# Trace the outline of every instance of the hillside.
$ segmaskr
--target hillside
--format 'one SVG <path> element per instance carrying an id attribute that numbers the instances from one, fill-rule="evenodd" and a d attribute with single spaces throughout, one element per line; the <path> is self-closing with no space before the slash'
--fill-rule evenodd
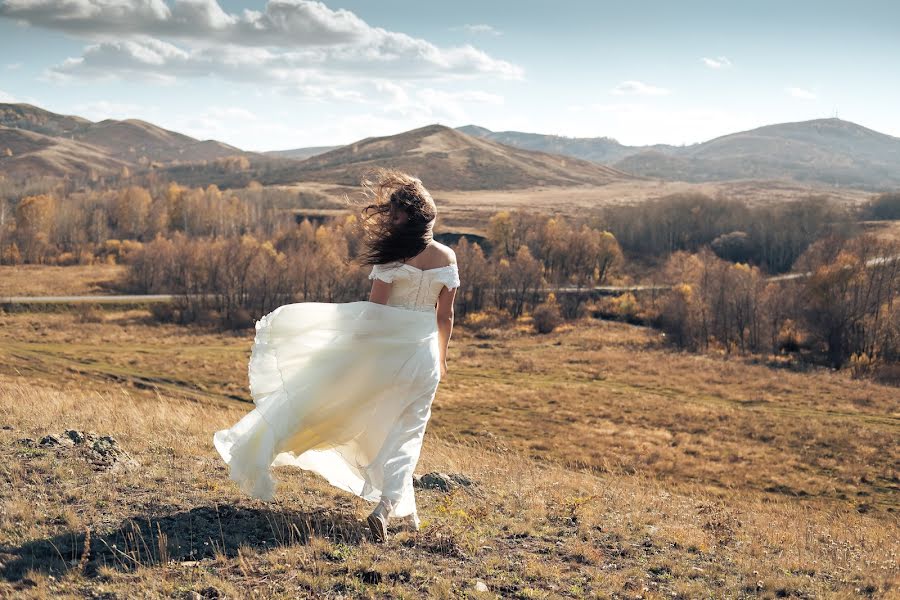
<path id="1" fill-rule="evenodd" d="M 13 160 L 0 160 L 0 173 L 15 176 L 51 175 L 60 176 L 86 172 L 91 169 L 101 172 L 126 165 L 135 166 L 151 162 L 164 163 L 208 161 L 231 156 L 245 156 L 255 158 L 259 156 L 214 140 L 203 141 L 138 120 L 106 120 L 96 123 L 80 117 L 58 114 L 27 104 L 0 104 L 0 154 L 7 154 L 6 149 L 10 150 Z"/>
<path id="2" fill-rule="evenodd" d="M 77 141 L 61 137 L 53 137 L 22 129 L 13 129 L 0 126 L 0 173 L 17 178 L 48 176 L 61 177 L 74 174 L 86 175 L 111 171 L 130 164 L 101 148 Z"/>
<path id="3" fill-rule="evenodd" d="M 634 177 L 608 167 L 587 161 L 539 152 L 527 151 L 469 135 L 441 125 L 431 125 L 392 136 L 369 138 L 305 160 L 296 169 L 302 179 L 353 185 L 358 183 L 365 170 L 378 166 L 397 168 L 419 176 L 428 187 L 451 190 L 510 189 L 542 186 L 601 185 Z"/>
<path id="4" fill-rule="evenodd" d="M 604 164 L 611 164 L 636 152 L 642 151 L 643 147 L 634 147 L 622 145 L 613 138 L 605 137 L 581 138 L 512 131 L 495 132 L 483 127 L 472 125 L 456 128 L 460 132 L 515 147 L 535 151 L 569 156 Z"/>
<path id="5" fill-rule="evenodd" d="M 238 148 L 213 140 L 201 141 L 182 134 L 170 131 L 140 120 L 131 119 L 123 121 L 107 120 L 96 123 L 76 134 L 75 138 L 106 149 L 113 153 L 127 158 L 133 162 L 145 157 L 151 160 L 165 163 L 174 161 L 189 162 L 208 160 L 230 156 L 247 154 Z"/>
<path id="6" fill-rule="evenodd" d="M 688 181 L 710 181 L 736 179 L 791 179 L 802 182 L 817 182 L 832 185 L 870 189 L 883 189 L 900 186 L 900 138 L 889 136 L 847 121 L 831 118 L 766 126 L 717 138 L 703 143 L 663 152 L 640 152 L 615 163 L 618 168 L 648 176 L 668 179 L 682 178 Z"/>
<path id="7" fill-rule="evenodd" d="M 650 146 L 625 146 L 610 138 L 574 138 L 512 131 L 496 132 L 474 125 L 458 128 L 462 132 L 516 147 L 572 156 L 613 166 L 623 171 L 647 177 L 677 181 L 700 182 L 755 179 L 764 180 L 775 179 L 876 190 L 900 187 L 900 139 L 839 119 L 819 119 L 771 125 L 727 135 L 689 146 L 654 145 Z"/>
<path id="8" fill-rule="evenodd" d="M 269 151 L 263 152 L 264 155 L 280 158 L 287 158 L 299 160 L 303 160 L 315 156 L 334 150 L 341 146 L 317 146 L 315 147 L 310 147 L 291 149 L 287 150 Z"/>
<path id="9" fill-rule="evenodd" d="M 450 347 L 450 371 L 438 390 L 417 474 L 440 472 L 458 476 L 450 490 L 422 486 L 415 493 L 424 528 L 418 533 L 394 532 L 385 546 L 371 543 L 363 519 L 370 505 L 307 472 L 276 467 L 280 487 L 274 503 L 251 500 L 238 491 L 212 444 L 212 432 L 237 422 L 248 410 L 245 364 L 253 330 L 241 336 L 153 322 L 145 309 L 98 313 L 0 313 L 0 458 L 5 485 L 0 487 L 0 597 L 187 598 L 447 598 L 454 597 L 577 598 L 887 598 L 896 596 L 898 554 L 895 389 L 835 373 L 790 371 L 748 362 L 665 351 L 657 335 L 635 326 L 587 318 L 544 336 L 530 333 L 527 321 L 499 329 L 470 329 L 460 322 Z"/>

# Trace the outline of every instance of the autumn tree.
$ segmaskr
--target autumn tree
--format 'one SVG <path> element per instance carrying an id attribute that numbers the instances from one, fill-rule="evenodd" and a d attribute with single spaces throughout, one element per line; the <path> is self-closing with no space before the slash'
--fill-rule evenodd
<path id="1" fill-rule="evenodd" d="M 828 237 L 813 245 L 798 261 L 798 267 L 811 273 L 802 289 L 803 306 L 802 317 L 808 330 L 822 345 L 829 362 L 835 368 L 841 367 L 854 355 L 864 355 L 873 361 L 883 357 L 895 360 L 900 352 L 894 332 L 898 328 L 896 307 L 900 290 L 900 245 L 895 241 L 881 240 L 869 233 L 848 240 L 837 236 Z"/>
<path id="2" fill-rule="evenodd" d="M 458 268 L 460 276 L 460 288 L 457 293 L 455 302 L 456 310 L 461 316 L 470 312 L 482 310 L 486 301 L 488 290 L 492 283 L 492 273 L 482 248 L 477 242 L 469 242 L 466 236 L 462 236 L 453 248 L 456 255 Z"/>
<path id="3" fill-rule="evenodd" d="M 130 186 L 117 193 L 113 214 L 113 218 L 119 238 L 130 238 L 143 240 L 148 228 L 148 218 L 150 214 L 152 199 L 148 191 L 138 186 Z"/>
<path id="4" fill-rule="evenodd" d="M 16 208 L 16 241 L 24 261 L 28 263 L 42 263 L 47 256 L 53 251 L 50 242 L 57 210 L 57 202 L 55 198 L 47 194 L 24 197 Z"/>

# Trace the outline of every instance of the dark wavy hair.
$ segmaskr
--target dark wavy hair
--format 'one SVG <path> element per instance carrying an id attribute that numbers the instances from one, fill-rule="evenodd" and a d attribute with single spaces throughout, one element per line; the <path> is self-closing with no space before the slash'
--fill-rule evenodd
<path id="1" fill-rule="evenodd" d="M 436 206 L 430 194 L 419 179 L 394 169 L 377 169 L 368 173 L 363 179 L 362 184 L 366 198 L 369 204 L 362 209 L 360 224 L 363 232 L 364 247 L 358 258 L 360 264 L 367 265 L 379 264 L 411 258 L 422 252 L 433 238 L 433 227 L 436 216 Z M 394 225 L 392 221 L 396 211 L 406 211 L 408 218 L 404 224 Z"/>

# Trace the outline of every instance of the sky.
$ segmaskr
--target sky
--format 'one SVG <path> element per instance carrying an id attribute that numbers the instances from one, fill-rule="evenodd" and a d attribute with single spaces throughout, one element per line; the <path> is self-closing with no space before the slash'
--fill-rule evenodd
<path id="1" fill-rule="evenodd" d="M 367 137 L 394 134 L 434 123 L 455 127 L 474 123 L 495 131 L 513 130 L 577 137 L 609 136 L 624 144 L 691 144 L 764 125 L 836 116 L 900 138 L 900 1 L 752 1 L 452 0 L 344 0 L 0 0 L 0 102 L 27 102 L 55 112 L 80 115 L 91 120 L 137 118 L 202 139 L 216 139 L 247 150 L 262 151 L 348 143 Z"/>

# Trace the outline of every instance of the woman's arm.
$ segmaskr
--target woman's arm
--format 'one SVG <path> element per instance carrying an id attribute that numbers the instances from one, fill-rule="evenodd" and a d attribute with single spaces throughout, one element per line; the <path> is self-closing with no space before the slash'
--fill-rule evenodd
<path id="1" fill-rule="evenodd" d="M 386 304 L 389 298 L 393 283 L 389 283 L 377 278 L 376 277 L 373 281 L 369 297 L 369 301 L 382 304 Z"/>
<path id="2" fill-rule="evenodd" d="M 447 352 L 452 331 L 454 319 L 454 304 L 456 292 L 458 288 L 448 289 L 445 285 L 442 289 L 438 297 L 436 314 L 439 339 L 441 374 L 441 379 L 443 379 L 447 371 Z"/>

